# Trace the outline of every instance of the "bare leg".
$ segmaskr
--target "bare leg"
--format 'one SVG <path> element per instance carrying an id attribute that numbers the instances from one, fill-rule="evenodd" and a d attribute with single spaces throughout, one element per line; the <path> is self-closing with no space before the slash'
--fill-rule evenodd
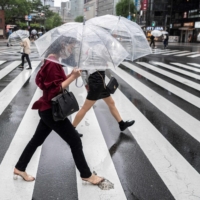
<path id="1" fill-rule="evenodd" d="M 86 100 L 83 106 L 76 115 L 72 124 L 73 124 L 74 127 L 78 127 L 77 126 L 83 118 L 89 109 L 94 105 L 96 101 L 92 101 L 87 99 Z"/>
<path id="2" fill-rule="evenodd" d="M 122 121 L 122 119 L 115 105 L 115 103 L 111 96 L 103 99 L 108 106 L 110 111 L 113 116 L 117 121 L 118 122 Z"/>

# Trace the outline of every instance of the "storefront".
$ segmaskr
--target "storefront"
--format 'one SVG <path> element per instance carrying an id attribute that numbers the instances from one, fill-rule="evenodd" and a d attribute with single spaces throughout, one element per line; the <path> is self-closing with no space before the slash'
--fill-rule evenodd
<path id="1" fill-rule="evenodd" d="M 195 27 L 194 34 L 194 41 L 196 42 L 200 42 L 200 21 L 199 21 L 195 22 L 195 24 L 194 29 Z"/>
<path id="2" fill-rule="evenodd" d="M 194 38 L 193 39 L 194 35 L 193 33 L 194 27 L 194 22 L 185 22 L 187 23 L 183 23 L 183 27 L 180 27 L 179 30 L 181 31 L 180 36 L 180 42 L 184 42 L 182 43 L 188 42 L 192 42 Z"/>

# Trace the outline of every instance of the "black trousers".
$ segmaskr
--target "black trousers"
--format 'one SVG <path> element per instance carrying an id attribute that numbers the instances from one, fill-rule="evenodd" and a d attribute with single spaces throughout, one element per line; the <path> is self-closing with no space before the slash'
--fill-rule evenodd
<path id="1" fill-rule="evenodd" d="M 151 40 L 150 44 L 150 48 L 153 43 L 153 47 L 155 47 L 155 41 Z"/>
<path id="2" fill-rule="evenodd" d="M 31 68 L 31 63 L 29 57 L 29 55 L 24 53 L 23 53 L 21 57 L 22 63 L 22 68 L 24 65 L 24 59 L 26 56 L 26 59 L 30 68 Z"/>
<path id="3" fill-rule="evenodd" d="M 77 167 L 80 172 L 80 176 L 83 178 L 87 178 L 91 176 L 91 172 L 86 162 L 82 148 L 82 143 L 78 133 L 75 130 L 71 123 L 67 118 L 63 121 L 59 121 L 55 122 L 53 119 L 52 115 L 52 111 L 53 110 L 49 109 L 44 111 L 39 111 L 39 114 L 41 118 L 34 135 L 25 148 L 15 167 L 19 170 L 24 172 L 31 158 L 36 150 L 38 146 L 42 145 L 45 140 L 47 137 L 51 132 L 53 130 L 64 140 L 69 144 L 75 163 Z"/>

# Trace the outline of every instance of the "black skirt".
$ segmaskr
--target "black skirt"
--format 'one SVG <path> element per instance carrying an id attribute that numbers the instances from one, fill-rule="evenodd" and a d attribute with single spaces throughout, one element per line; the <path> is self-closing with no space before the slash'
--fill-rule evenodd
<path id="1" fill-rule="evenodd" d="M 92 100 L 94 101 L 105 98 L 109 97 L 110 95 L 109 91 L 105 88 L 107 86 L 104 86 L 105 80 L 105 71 L 99 71 L 97 72 L 96 72 L 90 75 L 88 79 L 88 83 L 89 89 L 87 97 L 88 100 Z M 102 79 L 103 77 L 103 81 Z"/>

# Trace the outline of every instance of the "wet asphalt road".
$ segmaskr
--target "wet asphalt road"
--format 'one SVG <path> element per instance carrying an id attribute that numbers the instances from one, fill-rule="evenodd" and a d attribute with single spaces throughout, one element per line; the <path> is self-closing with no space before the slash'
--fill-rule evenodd
<path id="1" fill-rule="evenodd" d="M 200 171 L 200 147 L 198 137 L 198 132 L 192 131 L 194 127 L 198 127 L 200 118 L 199 106 L 181 97 L 181 92 L 175 92 L 168 88 L 167 83 L 187 92 L 187 95 L 192 95 L 200 99 L 199 90 L 184 84 L 177 80 L 167 76 L 147 67 L 145 64 L 150 64 L 157 68 L 178 76 L 199 85 L 200 79 L 181 73 L 180 69 L 198 76 L 200 72 L 173 65 L 172 63 L 186 64 L 193 63 L 199 64 L 200 57 L 176 56 L 184 51 L 200 53 L 200 45 L 170 44 L 164 52 L 169 53 L 177 50 L 178 54 L 168 55 L 163 55 L 163 46 L 159 43 L 154 54 L 145 57 L 129 63 L 142 71 L 139 73 L 123 64 L 118 67 L 129 75 L 132 81 L 127 83 L 127 79 L 117 73 L 121 71 L 107 71 L 107 77 L 115 76 L 119 83 L 119 87 L 120 95 L 125 96 L 127 101 L 131 103 L 130 109 L 134 106 L 142 115 L 146 120 L 141 124 L 123 132 L 119 131 L 118 125 L 106 106 L 103 101 L 98 101 L 94 106 L 94 112 L 107 147 L 127 200 L 174 200 L 172 199 L 188 200 L 186 193 L 190 196 L 195 195 L 196 199 L 200 198 L 200 192 L 196 190 L 196 186 L 200 186 L 198 182 L 191 183 L 192 187 L 187 190 L 182 186 L 190 184 L 186 177 L 186 172 L 192 176 L 196 173 L 198 178 Z M 69 200 L 84 199 L 79 196 L 77 190 L 80 190 L 77 182 L 75 165 L 69 147 L 53 132 L 43 144 L 37 170 L 37 178 L 31 195 L 33 200 L 56 200 L 54 199 Z M 36 69 L 11 100 L 0 116 L 0 161 L 3 163 L 7 151 L 19 127 L 36 90 L 35 77 L 40 65 Z M 163 162 L 161 158 L 154 160 L 149 154 L 158 145 L 155 140 L 153 147 L 148 141 L 145 148 L 140 141 L 149 139 L 144 137 L 139 140 L 137 134 L 142 126 L 148 127 L 150 123 L 157 130 L 162 138 L 161 145 L 163 140 L 169 144 L 169 149 L 164 149 L 173 155 L 171 148 L 176 153 L 177 159 L 171 160 L 163 153 L 163 158 L 168 161 L 168 168 L 176 174 L 174 175 L 166 171 L 167 176 L 163 176 L 162 169 L 165 171 L 165 166 L 162 167 Z M 20 60 L 20 55 L 18 52 L 18 46 L 6 47 L 4 42 L 0 42 L 0 60 L 8 61 L 0 65 L 0 72 L 14 62 Z M 13 81 L 23 70 L 16 68 L 0 80 L 0 95 Z M 183 117 L 182 110 L 189 120 L 194 120 L 193 127 L 182 125 L 174 116 Z M 157 94 L 152 96 L 153 101 L 142 93 L 142 89 L 132 80 L 136 80 L 147 88 L 145 92 L 151 96 L 150 89 Z M 30 57 L 32 61 L 40 61 L 36 48 L 32 46 L 33 51 Z M 166 86 L 162 86 L 157 82 L 147 77 L 152 75 L 165 81 Z M 95 199 L 118 199 L 108 197 L 109 191 L 103 197 L 101 192 L 97 193 Z M 160 103 L 161 106 L 153 104 L 161 97 L 171 102 L 168 104 Z M 161 66 L 156 62 L 163 63 L 172 66 L 179 71 L 174 71 Z M 179 160 L 183 163 L 183 168 L 176 167 Z M 124 114 L 126 120 L 131 120 L 130 115 Z M 178 177 L 180 187 L 176 186 L 177 180 L 173 177 Z M 126 110 L 127 105 L 121 103 L 122 109 Z M 184 165 L 190 166 L 184 172 Z M 170 112 L 165 111 L 165 106 L 169 108 Z M 81 125 L 78 130 L 84 132 Z M 88 133 L 82 137 L 91 137 Z M 200 68 L 191 65 L 195 70 Z M 1 195 L 7 191 L 1 191 L 0 198 L 1 200 Z M 149 134 L 153 134 L 152 133 L 149 127 Z M 181 191 L 184 195 L 177 194 Z M 171 107 L 171 103 L 177 107 Z M 144 72 L 148 73 L 144 77 Z M 84 189 L 84 184 L 80 189 Z"/>

